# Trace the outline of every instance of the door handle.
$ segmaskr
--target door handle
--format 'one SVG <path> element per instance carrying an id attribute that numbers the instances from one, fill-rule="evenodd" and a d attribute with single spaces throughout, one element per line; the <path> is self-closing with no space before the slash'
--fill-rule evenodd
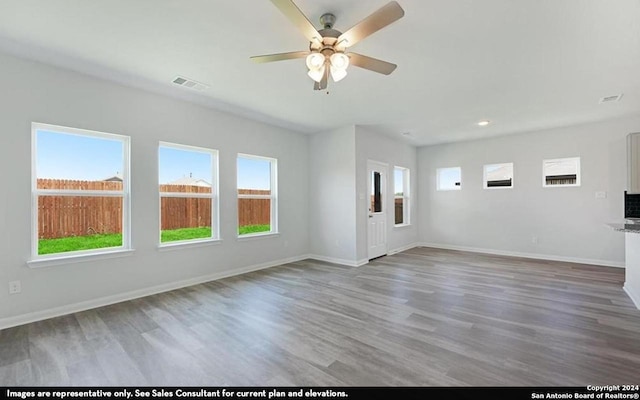
<path id="1" fill-rule="evenodd" d="M 373 218 L 373 215 L 369 215 L 369 218 Z"/>

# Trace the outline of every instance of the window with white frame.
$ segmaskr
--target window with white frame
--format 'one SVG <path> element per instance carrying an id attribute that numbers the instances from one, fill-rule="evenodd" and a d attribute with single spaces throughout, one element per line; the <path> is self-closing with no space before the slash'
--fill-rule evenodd
<path id="1" fill-rule="evenodd" d="M 32 256 L 34 260 L 69 256 L 95 254 L 130 249 L 129 137 L 120 135 L 43 124 L 32 123 Z"/>
<path id="2" fill-rule="evenodd" d="M 216 150 L 171 143 L 161 142 L 159 146 L 158 160 L 159 165 L 160 225 L 160 244 L 177 244 L 195 241 L 219 239 L 217 172 L 218 159 Z"/>
<path id="3" fill-rule="evenodd" d="M 563 187 L 580 186 L 580 157 L 572 157 L 570 158 L 548 159 L 543 161 L 543 187 Z"/>
<path id="4" fill-rule="evenodd" d="M 239 154 L 237 160 L 238 219 L 238 236 L 257 235 L 278 232 L 277 225 L 277 159 L 244 154 Z"/>
<path id="5" fill-rule="evenodd" d="M 484 189 L 496 189 L 513 188 L 513 182 L 514 172 L 513 163 L 501 163 L 499 164 L 492 164 L 484 165 L 483 172 L 483 185 Z"/>
<path id="6" fill-rule="evenodd" d="M 438 168 L 436 172 L 436 183 L 438 191 L 444 191 L 461 190 L 461 167 L 449 167 L 447 168 Z"/>
<path id="7" fill-rule="evenodd" d="M 409 214 L 410 207 L 409 203 L 410 195 L 410 172 L 408 168 L 405 168 L 396 166 L 394 169 L 394 222 L 396 226 L 410 225 L 410 212 Z"/>

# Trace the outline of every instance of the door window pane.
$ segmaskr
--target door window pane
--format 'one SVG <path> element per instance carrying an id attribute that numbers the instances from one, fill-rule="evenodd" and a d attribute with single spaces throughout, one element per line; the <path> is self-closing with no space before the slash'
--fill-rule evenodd
<path id="1" fill-rule="evenodd" d="M 372 177 L 371 175 L 372 182 L 371 187 L 372 191 L 371 196 L 371 208 L 372 212 L 376 213 L 378 212 L 382 212 L 382 203 L 381 180 L 381 174 L 376 171 L 372 171 Z"/>

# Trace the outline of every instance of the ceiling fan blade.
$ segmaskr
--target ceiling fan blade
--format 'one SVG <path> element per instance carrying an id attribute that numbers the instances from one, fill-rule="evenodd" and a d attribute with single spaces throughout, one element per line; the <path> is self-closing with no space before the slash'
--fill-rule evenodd
<path id="1" fill-rule="evenodd" d="M 296 52 L 280 53 L 276 54 L 264 55 L 250 57 L 250 59 L 256 63 L 263 63 L 286 60 L 302 58 L 306 57 L 309 53 L 308 51 L 298 51 Z"/>
<path id="2" fill-rule="evenodd" d="M 350 59 L 350 64 L 361 68 L 369 70 L 386 75 L 391 74 L 397 67 L 397 65 L 384 61 L 356 53 L 349 52 L 348 55 Z"/>
<path id="3" fill-rule="evenodd" d="M 396 2 L 392 1 L 376 11 L 338 37 L 337 43 L 343 42 L 343 47 L 351 47 L 356 43 L 399 19 L 404 16 L 404 11 L 400 5 Z"/>
<path id="4" fill-rule="evenodd" d="M 292 0 L 271 0 L 274 5 L 297 27 L 310 42 L 315 42 L 322 41 L 322 37 L 313 25 L 308 19 L 300 10 Z"/>

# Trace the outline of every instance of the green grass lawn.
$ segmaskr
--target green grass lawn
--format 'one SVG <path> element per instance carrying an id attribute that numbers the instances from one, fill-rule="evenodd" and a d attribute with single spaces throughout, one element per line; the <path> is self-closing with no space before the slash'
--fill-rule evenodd
<path id="1" fill-rule="evenodd" d="M 40 239 L 38 245 L 38 254 L 41 255 L 74 251 L 87 250 L 111 247 L 118 247 L 122 245 L 122 234 L 95 234 L 97 235 L 79 236 L 51 239 Z"/>
<path id="2" fill-rule="evenodd" d="M 97 234 L 95 235 L 79 236 L 51 239 L 40 239 L 38 245 L 38 254 L 42 255 L 58 253 L 114 247 L 118 247 L 122 245 L 122 234 Z M 198 228 L 187 228 L 171 230 L 163 230 L 161 233 L 161 243 L 168 242 L 210 238 L 211 236 L 211 227 L 200 227 Z M 270 224 L 264 225 L 250 225 L 239 227 L 238 234 L 243 235 L 270 231 Z"/>
<path id="3" fill-rule="evenodd" d="M 264 224 L 266 225 L 250 225 L 242 226 L 238 228 L 238 234 L 241 235 L 251 234 L 256 233 L 265 232 L 269 232 L 271 229 L 269 224 Z"/>
<path id="4" fill-rule="evenodd" d="M 185 228 L 170 230 L 163 230 L 161 233 L 161 242 L 163 243 L 167 242 L 188 240 L 210 238 L 211 236 L 211 227 L 199 227 L 197 228 Z"/>

